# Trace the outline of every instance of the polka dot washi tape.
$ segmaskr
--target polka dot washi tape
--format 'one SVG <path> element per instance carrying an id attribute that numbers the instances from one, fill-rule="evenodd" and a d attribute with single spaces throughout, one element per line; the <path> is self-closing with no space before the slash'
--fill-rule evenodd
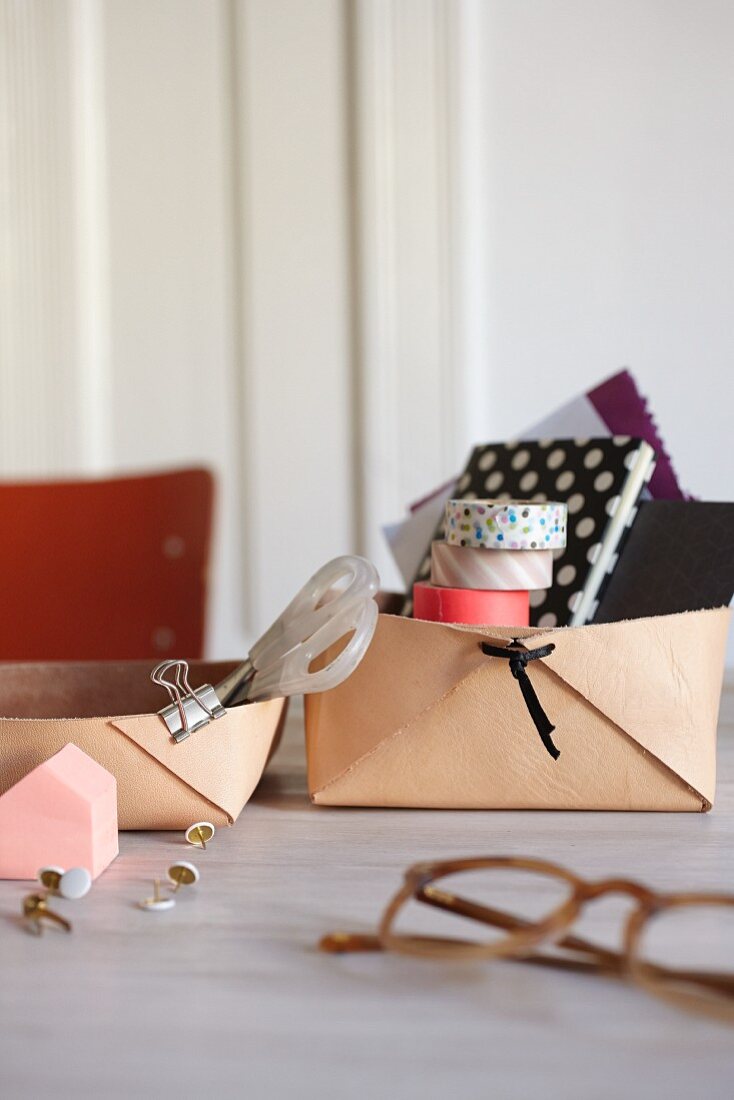
<path id="1" fill-rule="evenodd" d="M 601 557 L 617 515 L 623 513 L 629 484 L 634 497 L 635 470 L 646 445 L 638 438 L 618 435 L 613 437 L 583 438 L 548 438 L 534 441 L 485 443 L 474 448 L 452 495 L 456 499 L 508 504 L 529 499 L 533 504 L 561 501 L 567 504 L 566 547 L 552 550 L 554 561 L 553 585 L 546 589 L 530 590 L 531 624 L 544 627 L 568 625 L 574 618 L 578 621 L 584 608 L 581 602 L 592 569 Z M 431 549 L 430 542 L 412 580 L 429 580 L 431 572 Z M 431 538 L 445 540 L 443 509 L 440 520 Z M 404 604 L 403 614 L 412 614 L 412 583 L 411 591 Z M 584 621 L 594 621 L 593 605 Z"/>
<path id="2" fill-rule="evenodd" d="M 556 550 L 566 547 L 567 505 L 559 502 L 547 502 L 479 500 L 449 500 L 446 505 L 444 530 L 448 545 L 499 550 Z"/>
<path id="3" fill-rule="evenodd" d="M 486 550 L 434 541 L 431 550 L 431 582 L 435 585 L 446 587 L 497 590 L 533 590 L 549 588 L 553 581 L 553 550 L 511 550 L 501 553 L 493 553 Z"/>

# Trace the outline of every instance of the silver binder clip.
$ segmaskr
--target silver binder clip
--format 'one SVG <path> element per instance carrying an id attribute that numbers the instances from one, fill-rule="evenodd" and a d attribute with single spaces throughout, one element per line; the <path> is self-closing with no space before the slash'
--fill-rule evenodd
<path id="1" fill-rule="evenodd" d="M 171 704 L 158 712 L 166 724 L 174 740 L 180 742 L 212 720 L 224 716 L 226 712 L 212 686 L 208 684 L 193 690 L 188 678 L 188 663 L 184 660 L 166 660 L 157 665 L 151 673 L 150 677 L 153 682 L 165 688 L 172 700 Z M 166 679 L 166 673 L 172 673 L 172 679 Z"/>

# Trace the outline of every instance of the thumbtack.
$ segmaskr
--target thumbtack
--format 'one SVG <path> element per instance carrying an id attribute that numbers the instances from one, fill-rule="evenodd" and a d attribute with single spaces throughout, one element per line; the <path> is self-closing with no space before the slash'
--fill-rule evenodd
<path id="1" fill-rule="evenodd" d="M 72 929 L 71 923 L 47 907 L 47 899 L 41 894 L 29 894 L 23 900 L 23 917 L 27 923 L 28 928 L 36 935 L 41 935 L 43 931 L 42 920 L 48 920 L 57 924 L 69 933 Z"/>
<path id="2" fill-rule="evenodd" d="M 167 873 L 169 881 L 175 884 L 173 890 L 174 893 L 178 891 L 181 886 L 187 886 L 192 885 L 198 882 L 200 877 L 198 869 L 192 863 L 185 861 L 181 861 L 174 864 L 168 869 Z"/>
<path id="3" fill-rule="evenodd" d="M 192 824 L 185 832 L 185 838 L 188 843 L 206 850 L 207 841 L 210 841 L 216 832 L 214 825 L 209 822 L 203 821 Z"/>
<path id="4" fill-rule="evenodd" d="M 56 866 L 48 866 L 40 869 L 37 875 L 39 881 L 50 893 L 57 893 L 61 878 L 64 873 L 64 869 Z"/>
<path id="5" fill-rule="evenodd" d="M 154 882 L 154 895 L 144 899 L 139 902 L 139 907 L 151 911 L 162 911 L 172 909 L 176 903 L 174 899 L 170 897 L 162 897 L 160 893 L 160 880 L 156 879 Z"/>
<path id="6" fill-rule="evenodd" d="M 76 900 L 85 896 L 90 890 L 92 881 L 90 872 L 84 867 L 71 868 L 67 871 L 55 866 L 49 866 L 40 869 L 37 876 L 42 885 L 50 892 L 70 900 Z"/>

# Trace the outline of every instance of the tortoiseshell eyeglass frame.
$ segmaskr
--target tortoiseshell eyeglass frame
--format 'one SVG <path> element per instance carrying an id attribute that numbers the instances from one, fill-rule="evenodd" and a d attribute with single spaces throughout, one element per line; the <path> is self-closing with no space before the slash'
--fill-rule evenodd
<path id="1" fill-rule="evenodd" d="M 734 973 L 667 968 L 645 960 L 640 956 L 641 936 L 652 919 L 672 910 L 690 907 L 734 907 L 734 895 L 711 893 L 659 893 L 631 880 L 614 878 L 591 882 L 554 863 L 532 858 L 506 857 L 480 857 L 418 863 L 406 870 L 403 885 L 386 907 L 376 935 L 333 933 L 322 938 L 319 949 L 332 953 L 385 950 L 413 956 L 447 960 L 505 958 L 548 967 L 632 980 L 653 994 L 686 1009 L 734 1022 Z M 568 888 L 568 898 L 541 920 L 530 921 L 457 895 L 436 885 L 441 879 L 467 871 L 513 869 L 541 874 L 560 881 Z M 407 935 L 394 931 L 397 919 L 404 906 L 412 900 L 506 931 L 508 935 L 487 944 L 452 938 Z M 612 894 L 626 895 L 636 902 L 623 928 L 622 951 L 613 951 L 567 932 L 587 902 Z M 549 943 L 567 954 L 546 955 L 534 950 Z"/>

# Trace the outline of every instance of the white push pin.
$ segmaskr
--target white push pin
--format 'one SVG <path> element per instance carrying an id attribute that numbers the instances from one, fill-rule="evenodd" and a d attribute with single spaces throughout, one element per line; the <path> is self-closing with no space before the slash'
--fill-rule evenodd
<path id="1" fill-rule="evenodd" d="M 90 873 L 85 867 L 77 867 L 67 870 L 61 877 L 58 889 L 59 894 L 64 898 L 76 900 L 82 898 L 89 892 L 92 882 L 92 878 Z"/>
<path id="2" fill-rule="evenodd" d="M 160 880 L 156 879 L 154 882 L 154 892 L 153 896 L 139 901 L 139 907 L 149 911 L 163 911 L 172 909 L 176 903 L 172 897 L 162 897 L 160 893 Z"/>
<path id="3" fill-rule="evenodd" d="M 55 866 L 50 866 L 41 869 L 38 873 L 38 879 L 50 892 L 70 900 L 78 900 L 85 896 L 91 888 L 92 880 L 90 872 L 84 867 L 71 868 L 67 871 Z"/>
<path id="4" fill-rule="evenodd" d="M 202 821 L 193 824 L 189 826 L 185 833 L 185 838 L 188 843 L 206 850 L 207 842 L 212 839 L 216 831 L 214 825 L 209 822 Z"/>

